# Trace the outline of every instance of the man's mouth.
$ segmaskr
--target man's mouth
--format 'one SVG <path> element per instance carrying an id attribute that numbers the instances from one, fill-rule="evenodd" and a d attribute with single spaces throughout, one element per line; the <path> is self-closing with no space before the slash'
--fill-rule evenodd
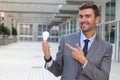
<path id="1" fill-rule="evenodd" d="M 89 25 L 87 23 L 83 23 L 82 26 L 85 27 Z"/>

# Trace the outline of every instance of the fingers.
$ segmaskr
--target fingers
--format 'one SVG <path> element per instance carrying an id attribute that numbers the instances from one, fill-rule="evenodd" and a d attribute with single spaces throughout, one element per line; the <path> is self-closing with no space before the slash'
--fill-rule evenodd
<path id="1" fill-rule="evenodd" d="M 84 55 L 84 53 L 82 49 L 78 43 L 77 42 L 76 46 L 79 51 L 80 51 L 81 55 L 85 56 Z"/>
<path id="2" fill-rule="evenodd" d="M 42 48 L 44 53 L 48 53 L 50 47 L 48 43 L 49 42 L 44 42 L 43 40 L 42 44 Z"/>
<path id="3" fill-rule="evenodd" d="M 49 59 L 51 55 L 50 54 L 50 48 L 49 50 L 50 47 L 47 41 L 43 41 L 42 44 L 42 48 L 44 55 L 46 59 Z"/>
<path id="4" fill-rule="evenodd" d="M 76 46 L 80 51 L 81 49 L 81 48 L 79 44 L 77 42 Z"/>
<path id="5" fill-rule="evenodd" d="M 73 50 L 76 49 L 69 44 L 68 43 L 64 44 L 70 49 Z"/>
<path id="6" fill-rule="evenodd" d="M 47 41 L 43 41 L 42 43 L 42 47 L 45 48 L 50 48 L 50 47 Z"/>
<path id="7" fill-rule="evenodd" d="M 72 47 L 70 44 L 66 43 L 65 45 L 71 50 L 75 50 L 76 48 Z M 82 50 L 78 43 L 76 43 L 76 44 L 77 49 L 81 51 Z"/>

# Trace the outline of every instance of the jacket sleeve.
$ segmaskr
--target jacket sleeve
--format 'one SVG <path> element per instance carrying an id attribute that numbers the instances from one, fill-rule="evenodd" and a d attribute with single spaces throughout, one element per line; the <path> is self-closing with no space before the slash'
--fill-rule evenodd
<path id="1" fill-rule="evenodd" d="M 64 50 L 63 52 L 64 48 L 64 44 L 65 46 L 64 41 L 62 36 L 59 47 L 58 46 L 58 51 L 56 57 L 56 58 L 53 62 L 52 66 L 49 68 L 47 69 L 52 73 L 57 77 L 57 76 L 61 76 L 63 69 L 63 54 Z"/>
<path id="2" fill-rule="evenodd" d="M 88 61 L 87 65 L 85 66 L 84 70 L 82 70 L 81 74 L 85 75 L 87 77 L 91 80 L 109 80 L 110 69 L 111 67 L 111 62 L 112 50 L 112 46 L 111 46 L 107 48 L 103 57 L 101 61 L 101 63 L 99 67 L 96 67 L 95 65 Z"/>

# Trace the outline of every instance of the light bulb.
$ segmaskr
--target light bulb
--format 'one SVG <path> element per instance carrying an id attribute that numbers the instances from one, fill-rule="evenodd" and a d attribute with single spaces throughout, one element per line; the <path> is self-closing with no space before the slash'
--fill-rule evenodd
<path id="1" fill-rule="evenodd" d="M 42 33 L 43 39 L 44 41 L 48 41 L 47 40 L 49 36 L 49 32 L 45 31 Z"/>

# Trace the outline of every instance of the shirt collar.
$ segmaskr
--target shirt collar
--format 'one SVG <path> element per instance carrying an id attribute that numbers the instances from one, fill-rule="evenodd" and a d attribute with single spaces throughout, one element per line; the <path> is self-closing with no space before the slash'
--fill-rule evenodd
<path id="1" fill-rule="evenodd" d="M 80 41 L 85 41 L 83 40 L 87 39 L 81 30 Z M 91 43 L 93 42 L 96 36 L 96 31 L 95 34 L 90 38 L 89 39 Z"/>

